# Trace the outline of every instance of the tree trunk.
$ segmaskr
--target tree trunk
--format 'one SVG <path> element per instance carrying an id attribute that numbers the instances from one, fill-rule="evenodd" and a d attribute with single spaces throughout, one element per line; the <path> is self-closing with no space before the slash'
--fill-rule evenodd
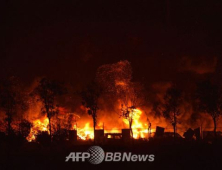
<path id="1" fill-rule="evenodd" d="M 176 137 L 176 126 L 175 122 L 173 126 L 174 130 L 174 140 Z"/>
<path id="2" fill-rule="evenodd" d="M 10 122 L 8 120 L 8 136 L 10 136 Z"/>
<path id="3" fill-rule="evenodd" d="M 214 133 L 215 139 L 217 136 L 217 131 L 216 133 L 217 125 L 216 118 L 213 118 L 214 124 Z"/>
<path id="4" fill-rule="evenodd" d="M 7 123 L 8 129 L 7 127 L 8 135 L 9 137 L 11 134 L 11 121 L 12 119 L 10 115 L 8 113 L 7 115 Z"/>
<path id="5" fill-rule="evenodd" d="M 132 125 L 132 121 L 133 120 L 129 121 L 129 126 L 132 138 L 133 138 L 133 134 Z"/>
<path id="6" fill-rule="evenodd" d="M 174 110 L 174 120 L 173 124 L 174 132 L 174 140 L 176 137 L 176 114 Z"/>
<path id="7" fill-rule="evenodd" d="M 93 128 L 94 132 L 94 144 L 95 142 L 95 134 L 96 122 L 95 118 L 93 116 L 93 126 L 94 130 Z"/>
<path id="8" fill-rule="evenodd" d="M 47 118 L 49 119 L 49 126 L 50 138 L 50 143 L 52 141 L 52 137 L 51 126 L 51 118 Z"/>

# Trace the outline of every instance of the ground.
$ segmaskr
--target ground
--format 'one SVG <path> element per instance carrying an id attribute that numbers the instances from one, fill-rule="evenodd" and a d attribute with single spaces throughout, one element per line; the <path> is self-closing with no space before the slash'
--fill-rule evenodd
<path id="1" fill-rule="evenodd" d="M 109 168 L 139 169 L 137 168 L 146 169 L 194 169 L 215 169 L 221 167 L 222 155 L 222 145 L 221 141 L 212 143 L 199 142 L 195 141 L 189 142 L 175 142 L 153 141 L 148 142 L 144 141 L 137 141 L 132 144 L 127 145 L 122 143 L 110 145 L 105 144 L 100 146 L 104 149 L 105 152 L 131 152 L 135 154 L 154 154 L 155 158 L 154 162 L 103 162 L 97 165 L 93 165 L 88 162 L 65 162 L 66 156 L 68 156 L 70 152 L 77 152 L 75 151 L 83 152 L 87 151 L 90 146 L 94 145 L 92 142 L 72 144 L 68 143 L 60 144 L 51 144 L 51 146 L 44 146 L 34 143 L 26 143 L 21 146 L 10 146 L 6 143 L 1 143 L 1 149 L 0 168 L 1 170 L 8 169 L 8 170 L 15 169 L 49 170 L 62 169 L 66 170 L 79 168 L 82 169 L 94 168 L 105 169 Z"/>

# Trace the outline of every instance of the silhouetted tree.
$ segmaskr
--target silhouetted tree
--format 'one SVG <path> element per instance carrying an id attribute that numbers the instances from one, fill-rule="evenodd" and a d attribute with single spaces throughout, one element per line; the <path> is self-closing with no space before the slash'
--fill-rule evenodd
<path id="1" fill-rule="evenodd" d="M 176 128 L 178 121 L 178 117 L 181 113 L 179 107 L 181 104 L 182 98 L 182 94 L 180 90 L 175 87 L 172 87 L 168 89 L 164 97 L 163 112 L 163 116 L 170 121 L 173 127 L 174 131 L 174 138 L 176 135 Z"/>
<path id="2" fill-rule="evenodd" d="M 29 135 L 32 125 L 32 123 L 25 119 L 21 120 L 21 122 L 19 124 L 19 130 L 21 135 L 25 138 Z"/>
<path id="3" fill-rule="evenodd" d="M 50 138 L 52 141 L 52 124 L 51 120 L 53 116 L 55 116 L 58 112 L 58 104 L 56 104 L 56 99 L 57 97 L 62 95 L 65 93 L 65 89 L 63 85 L 60 83 L 56 81 L 45 78 L 44 78 L 40 80 L 39 84 L 34 91 L 34 94 L 38 95 L 39 97 L 38 101 L 39 99 L 43 104 L 42 113 L 47 115 L 47 117 L 49 121 L 49 126 Z"/>
<path id="4" fill-rule="evenodd" d="M 197 95 L 199 109 L 200 111 L 208 114 L 212 117 L 214 125 L 214 132 L 216 138 L 217 121 L 218 121 L 220 116 L 222 113 L 221 111 L 222 107 L 222 98 L 220 90 L 218 86 L 213 84 L 209 81 L 205 81 L 198 84 L 197 87 L 196 95 Z"/>
<path id="5" fill-rule="evenodd" d="M 8 135 L 11 135 L 12 133 L 12 126 L 11 126 L 14 116 L 20 112 L 26 109 L 27 107 L 25 100 L 25 94 L 23 94 L 17 79 L 14 77 L 10 77 L 10 78 L 5 80 L 1 82 L 0 87 L 0 109 L 4 111 L 6 115 L 6 119 L 5 120 L 7 123 L 7 131 Z"/>
<path id="6" fill-rule="evenodd" d="M 86 88 L 86 89 L 81 92 L 82 99 L 82 103 L 87 109 L 89 115 L 92 116 L 93 121 L 94 135 L 95 136 L 95 129 L 97 121 L 97 110 L 99 109 L 98 104 L 98 100 L 101 94 L 101 89 L 98 85 L 97 83 L 93 82 L 91 82 Z M 95 137 L 94 139 L 95 142 Z"/>
<path id="7" fill-rule="evenodd" d="M 137 111 L 136 109 L 142 104 L 142 98 L 143 96 L 142 91 L 143 87 L 138 83 L 130 83 L 124 87 L 122 90 L 117 93 L 120 95 L 118 95 L 122 103 L 121 106 L 121 116 L 128 121 L 129 125 L 129 128 L 131 132 L 131 136 L 133 137 L 133 132 L 132 127 L 134 118 Z"/>

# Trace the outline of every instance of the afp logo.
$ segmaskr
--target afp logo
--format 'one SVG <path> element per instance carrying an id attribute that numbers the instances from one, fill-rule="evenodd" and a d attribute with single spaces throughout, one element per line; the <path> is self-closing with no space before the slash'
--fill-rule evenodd
<path id="1" fill-rule="evenodd" d="M 83 162 L 85 162 L 86 158 L 91 164 L 99 164 L 104 160 L 105 154 L 104 150 L 101 147 L 97 146 L 93 146 L 89 148 L 87 152 L 72 152 L 66 157 L 66 161 L 67 163 L 70 159 L 74 162 L 79 162 L 81 160 Z"/>
<path id="2" fill-rule="evenodd" d="M 112 162 L 110 161 L 116 162 L 120 162 L 120 161 L 124 162 L 125 161 L 130 162 L 130 161 L 134 162 L 136 161 L 143 162 L 147 161 L 149 162 L 153 162 L 155 156 L 152 154 L 133 154 L 130 152 L 122 152 L 124 153 L 118 152 L 107 152 L 105 153 L 103 149 L 101 147 L 97 146 L 92 146 L 86 151 L 88 152 L 72 152 L 67 156 L 65 161 L 67 162 L 70 160 L 72 160 L 72 162 L 78 162 L 80 161 L 85 162 L 86 158 L 91 164 L 99 164 L 103 162 L 103 161 L 108 162 Z"/>
<path id="3" fill-rule="evenodd" d="M 105 156 L 104 150 L 100 147 L 98 146 L 93 146 L 89 148 L 88 151 L 90 153 L 90 157 L 89 157 L 88 161 L 93 164 L 98 164 L 102 162 L 104 160 Z"/>

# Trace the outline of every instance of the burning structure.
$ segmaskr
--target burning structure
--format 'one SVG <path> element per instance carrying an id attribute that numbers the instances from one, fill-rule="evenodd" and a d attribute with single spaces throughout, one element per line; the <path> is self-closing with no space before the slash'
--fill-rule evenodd
<path id="1" fill-rule="evenodd" d="M 222 28 L 218 21 L 222 20 L 222 6 L 220 1 L 178 1 L 174 0 L 150 1 L 84 1 L 80 0 L 62 1 L 14 1 L 1 1 L 3 23 L 0 64 L 0 169 L 70 169 L 91 169 L 87 163 L 65 162 L 65 157 L 70 152 L 85 152 L 92 145 L 96 144 L 102 147 L 105 153 L 112 152 L 122 152 L 136 154 L 155 154 L 155 161 L 151 163 L 145 162 L 110 163 L 103 162 L 100 167 L 106 167 L 116 166 L 120 169 L 128 167 L 134 169 L 220 169 L 222 147 L 221 143 L 222 119 L 222 67 L 221 46 Z"/>
<path id="2" fill-rule="evenodd" d="M 185 132 L 187 128 L 192 125 L 189 121 L 190 117 L 195 108 L 184 100 L 180 100 L 185 97 L 182 92 L 177 90 L 172 84 L 167 84 L 164 88 L 161 86 L 162 91 L 156 92 L 156 95 L 151 102 L 145 98 L 148 94 L 140 83 L 132 81 L 132 71 L 131 64 L 127 61 L 121 61 L 116 63 L 104 65 L 98 68 L 95 80 L 79 93 L 83 104 L 79 105 L 73 110 L 66 106 L 66 103 L 62 102 L 63 95 L 67 95 L 64 88 L 61 83 L 44 78 L 39 81 L 31 91 L 32 96 L 25 96 L 30 99 L 25 103 L 28 105 L 22 114 L 15 116 L 14 111 L 7 112 L 5 120 L 7 124 L 6 128 L 9 134 L 13 129 L 18 132 L 22 129 L 28 129 L 25 136 L 28 142 L 36 141 L 39 134 L 44 133 L 49 135 L 51 140 L 56 140 L 57 136 L 63 136 L 63 140 L 75 141 L 80 140 L 94 140 L 99 143 L 105 139 L 123 139 L 125 142 L 131 138 L 138 139 L 147 139 L 153 136 L 163 136 L 164 131 L 177 133 L 181 135 Z M 15 85 L 14 80 L 10 80 L 7 86 L 1 85 L 2 97 L 6 98 L 4 102 L 15 102 L 17 105 L 1 105 L 6 109 L 10 109 L 11 107 L 15 110 L 19 108 L 18 105 L 22 103 L 18 98 L 23 99 L 19 93 Z M 196 128 L 195 132 L 191 131 L 185 133 L 185 138 L 192 138 L 194 132 L 198 139 L 201 135 Z M 208 103 L 204 100 L 207 96 L 200 96 L 200 100 L 196 103 L 201 104 L 201 100 L 205 101 L 205 109 Z M 18 120 L 22 118 L 31 124 L 24 123 L 20 124 Z M 210 114 L 214 120 L 219 119 L 219 114 L 214 115 Z M 160 88 L 158 85 L 153 85 L 154 90 Z M 201 124 L 198 126 L 203 126 L 203 122 L 200 116 Z M 209 88 L 211 84 L 207 84 Z M 204 88 L 202 85 L 200 90 Z M 216 88 L 212 85 L 212 89 Z M 63 104 L 60 107 L 59 103 Z M 209 113 L 213 112 L 210 109 Z M 184 122 L 180 123 L 181 119 Z M 152 127 L 157 129 L 155 131 Z"/>

